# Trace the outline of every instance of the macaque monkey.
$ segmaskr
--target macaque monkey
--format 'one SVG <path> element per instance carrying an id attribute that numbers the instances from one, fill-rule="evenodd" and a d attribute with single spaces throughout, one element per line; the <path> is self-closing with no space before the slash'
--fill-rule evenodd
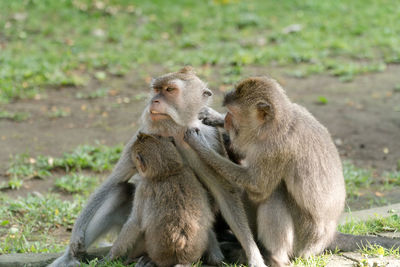
<path id="1" fill-rule="evenodd" d="M 351 236 L 336 233 L 336 228 L 345 203 L 345 188 L 341 162 L 336 148 L 327 129 L 320 123 L 303 107 L 291 102 L 279 84 L 274 80 L 264 77 L 256 77 L 243 80 L 234 89 L 225 96 L 223 104 L 228 111 L 225 117 L 212 110 L 203 110 L 201 116 L 210 125 L 223 125 L 229 133 L 233 148 L 245 157 L 242 165 L 236 164 L 217 154 L 207 142 L 201 129 L 190 128 L 185 135 L 185 139 L 198 154 L 202 162 L 204 162 L 222 177 L 244 189 L 248 198 L 255 207 L 257 222 L 256 234 L 258 239 L 269 252 L 271 266 L 286 266 L 293 257 L 306 257 L 320 253 L 327 247 L 349 248 L 358 249 L 356 239 L 345 238 Z M 389 243 L 380 242 L 376 244 L 386 245 L 395 243 L 386 239 Z M 351 245 L 346 242 L 353 241 Z"/>
<path id="2" fill-rule="evenodd" d="M 242 190 L 228 181 L 215 178 L 218 174 L 207 166 L 189 146 L 183 140 L 186 129 L 195 127 L 199 128 L 210 146 L 223 156 L 227 156 L 220 134 L 216 128 L 204 125 L 198 119 L 198 114 L 200 110 L 206 107 L 212 94 L 203 81 L 198 78 L 190 67 L 185 67 L 179 71 L 160 76 L 152 81 L 151 88 L 151 98 L 142 115 L 142 122 L 139 131 L 148 134 L 154 134 L 174 137 L 176 146 L 184 161 L 184 166 L 190 166 L 199 180 L 207 189 L 216 203 L 221 213 L 244 249 L 250 266 L 265 266 L 263 259 L 252 235 L 241 198 Z M 133 186 L 128 182 L 132 176 L 136 174 L 137 170 L 130 157 L 132 144 L 137 140 L 136 133 L 126 145 L 118 162 L 109 177 L 92 195 L 76 221 L 73 229 L 70 244 L 63 256 L 57 259 L 51 266 L 74 266 L 92 243 L 112 227 L 122 227 L 127 220 L 133 203 Z"/>
<path id="3" fill-rule="evenodd" d="M 136 187 L 132 213 L 123 227 L 111 250 L 111 260 L 123 255 L 132 250 L 134 254 L 128 256 L 135 258 L 146 253 L 157 266 L 189 265 L 198 261 L 210 246 L 210 251 L 219 250 L 217 258 L 207 263 L 214 265 L 220 264 L 223 258 L 215 234 L 212 229 L 214 217 L 208 197 L 208 193 L 198 180 L 189 166 L 183 164 L 183 160 L 170 138 L 139 133 L 132 149 L 132 158 L 141 178 Z"/>

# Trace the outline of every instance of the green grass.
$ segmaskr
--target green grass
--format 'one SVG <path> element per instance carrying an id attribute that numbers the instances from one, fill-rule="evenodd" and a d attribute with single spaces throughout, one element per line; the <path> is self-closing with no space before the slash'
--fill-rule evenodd
<path id="1" fill-rule="evenodd" d="M 115 75 L 124 75 L 130 71 L 140 72 L 143 65 L 159 64 L 169 68 L 186 64 L 197 66 L 205 64 L 222 66 L 237 71 L 237 66 L 254 65 L 281 65 L 301 76 L 322 72 L 337 76 L 344 80 L 351 80 L 354 75 L 384 70 L 387 63 L 400 63 L 400 23 L 400 2 L 391 0 L 320 1 L 316 0 L 272 1 L 255 0 L 251 1 L 234 0 L 230 1 L 211 0 L 199 1 L 180 0 L 175 2 L 157 0 L 151 1 L 107 0 L 101 1 L 79 0 L 22 0 L 18 1 L 0 1 L 0 66 L 0 101 L 5 102 L 15 99 L 33 97 L 45 88 L 65 86 L 85 86 L 91 78 L 103 80 Z M 301 30 L 287 34 L 283 30 L 291 24 L 301 24 Z M 230 77 L 225 77 L 226 82 L 230 82 Z"/>
<path id="2" fill-rule="evenodd" d="M 343 233 L 353 234 L 360 235 L 375 234 L 386 231 L 391 232 L 396 232 L 400 231 L 400 217 L 396 213 L 390 216 L 385 218 L 381 217 L 378 217 L 374 219 L 363 222 L 359 222 L 351 221 L 344 224 L 338 226 L 338 230 Z"/>
<path id="3" fill-rule="evenodd" d="M 375 257 L 392 256 L 400 257 L 399 248 L 393 249 L 395 248 L 388 249 L 381 247 L 383 246 L 375 245 L 371 245 L 369 246 L 365 246 L 360 249 L 360 252 L 366 255 Z"/>
<path id="4" fill-rule="evenodd" d="M 69 193 L 84 193 L 88 194 L 88 193 L 93 191 L 95 187 L 98 183 L 98 179 L 94 177 L 85 176 L 85 175 L 78 173 L 73 173 L 61 177 L 55 180 L 55 186 L 61 190 L 65 191 Z"/>
<path id="5" fill-rule="evenodd" d="M 345 181 L 346 186 L 347 198 L 350 199 L 357 197 L 359 194 L 360 189 L 367 188 L 374 182 L 373 175 L 371 170 L 359 168 L 350 163 L 346 161 L 343 164 L 343 170 Z"/>
<path id="6" fill-rule="evenodd" d="M 13 189 L 21 187 L 23 179 L 38 178 L 45 178 L 51 175 L 51 171 L 58 169 L 68 172 L 75 171 L 79 171 L 85 169 L 96 172 L 111 170 L 113 166 L 118 160 L 123 147 L 120 145 L 113 147 L 102 145 L 93 146 L 83 145 L 78 147 L 70 153 L 65 153 L 61 158 L 54 158 L 50 156 L 39 156 L 35 158 L 30 157 L 28 154 L 19 154 L 13 157 L 9 167 L 6 173 L 10 178 L 9 183 L 7 184 L 0 185 L 0 188 L 9 187 Z M 59 182 L 65 185 L 66 186 L 65 182 Z"/>
<path id="7" fill-rule="evenodd" d="M 292 262 L 295 266 L 310 267 L 322 267 L 327 265 L 329 261 L 329 256 L 332 254 L 328 253 L 323 253 L 325 254 L 315 256 L 311 256 L 305 259 L 301 258 L 297 258 Z"/>
<path id="8" fill-rule="evenodd" d="M 0 240 L 2 245 L 0 247 L 0 254 L 5 253 L 47 252 L 60 251 L 66 245 L 55 242 L 56 238 L 49 234 L 58 228 L 72 228 L 74 222 L 85 200 L 78 195 L 73 202 L 61 200 L 57 195 L 50 194 L 43 196 L 39 194 L 33 195 L 33 194 L 23 198 L 13 199 L 8 197 L 4 194 L 0 194 L 0 199 L 2 203 L 0 207 Z"/>
<path id="9" fill-rule="evenodd" d="M 15 112 L 1 111 L 0 109 L 0 119 L 6 119 L 18 122 L 24 121 L 30 118 L 31 116 L 31 114 L 26 112 Z"/>

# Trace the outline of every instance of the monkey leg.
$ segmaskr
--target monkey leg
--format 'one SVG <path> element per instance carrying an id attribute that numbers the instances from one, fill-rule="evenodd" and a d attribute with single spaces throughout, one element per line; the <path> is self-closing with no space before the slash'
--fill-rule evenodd
<path id="1" fill-rule="evenodd" d="M 145 255 L 146 251 L 145 243 L 144 234 L 140 234 L 138 238 L 134 245 L 133 243 L 133 248 L 128 252 L 128 256 L 126 261 L 124 262 L 126 266 L 132 263 L 137 261 L 139 257 Z"/>
<path id="2" fill-rule="evenodd" d="M 246 253 L 247 258 L 249 266 L 265 266 L 264 261 L 259 250 L 258 246 L 254 240 L 253 235 L 250 229 L 241 199 L 240 193 L 237 191 L 230 192 L 222 191 L 221 192 L 214 194 L 220 207 L 221 212 L 224 217 L 241 244 Z M 216 185 L 214 189 L 218 186 Z"/>
<path id="3" fill-rule="evenodd" d="M 208 233 L 208 247 L 206 253 L 206 263 L 210 265 L 216 265 L 220 264 L 223 260 L 224 256 L 221 250 L 215 234 L 213 230 L 211 228 Z"/>
<path id="4" fill-rule="evenodd" d="M 133 199 L 134 195 L 134 185 L 127 183 L 123 183 L 117 185 L 110 189 L 109 193 L 106 197 L 106 199 L 101 207 L 97 211 L 90 222 L 85 232 L 85 250 L 95 241 L 102 235 L 108 232 L 112 227 L 121 228 L 123 224 L 127 221 L 129 215 L 132 208 Z"/>
<path id="5" fill-rule="evenodd" d="M 134 192 L 134 188 L 133 184 L 123 183 L 110 188 L 110 191 L 104 197 L 102 204 L 91 218 L 84 232 L 84 238 L 81 236 L 76 234 L 71 236 L 70 244 L 63 255 L 54 261 L 50 266 L 53 267 L 66 267 L 79 265 L 79 259 L 84 254 L 88 247 L 102 235 L 108 232 L 113 227 L 122 227 L 123 224 L 127 219 L 129 215 L 133 201 Z M 82 226 L 80 223 L 73 228 Z M 83 218 L 79 221 L 82 222 Z M 83 212 L 81 214 L 82 217 Z"/>
<path id="6" fill-rule="evenodd" d="M 302 224 L 300 219 L 299 229 L 303 229 L 302 234 L 296 240 L 294 255 L 298 257 L 299 256 L 306 258 L 311 256 L 320 254 L 327 247 L 334 237 L 336 232 L 336 221 L 329 221 L 331 222 L 321 221 L 315 224 L 315 220 L 306 219 L 308 220 Z"/>
<path id="7" fill-rule="evenodd" d="M 287 266 L 290 262 L 289 258 L 293 251 L 295 235 L 293 220 L 286 203 L 284 195 L 279 191 L 275 191 L 267 201 L 260 204 L 257 211 L 258 239 L 270 253 L 270 258 L 271 266 Z"/>

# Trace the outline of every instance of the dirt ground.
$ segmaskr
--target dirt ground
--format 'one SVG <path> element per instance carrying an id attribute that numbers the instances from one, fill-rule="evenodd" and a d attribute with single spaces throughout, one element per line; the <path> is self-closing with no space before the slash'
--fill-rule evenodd
<path id="1" fill-rule="evenodd" d="M 27 121 L 19 122 L 0 119 L 0 182 L 7 179 L 5 175 L 11 155 L 26 152 L 33 156 L 42 155 L 60 156 L 65 152 L 70 151 L 80 144 L 94 144 L 96 140 L 104 144 L 113 145 L 126 142 L 138 127 L 140 115 L 145 105 L 150 77 L 159 75 L 169 70 L 154 66 L 147 71 L 149 77 L 141 77 L 134 71 L 124 77 L 111 77 L 101 82 L 94 79 L 84 88 L 68 88 L 48 89 L 45 94 L 33 100 L 22 100 L 0 107 L 11 112 L 29 112 L 33 115 Z M 400 92 L 395 90 L 395 86 L 400 84 L 400 65 L 391 65 L 386 71 L 357 77 L 352 82 L 342 83 L 337 78 L 321 75 L 302 79 L 290 77 L 281 69 L 254 67 L 245 69 L 242 77 L 267 74 L 275 78 L 285 87 L 290 98 L 294 101 L 305 106 L 329 129 L 343 159 L 349 159 L 359 167 L 372 167 L 379 171 L 396 170 L 400 157 Z M 215 94 L 213 106 L 220 109 L 223 92 L 231 88 L 231 86 L 221 86 L 222 71 L 217 69 L 208 69 L 209 76 L 204 77 Z M 19 195 L 34 190 L 47 190 L 49 181 L 39 180 L 27 185 L 19 191 L 8 192 L 13 195 Z M 88 93 L 99 88 L 110 88 L 108 96 L 95 99 L 76 99 L 77 92 Z M 69 116 L 50 119 L 48 115 L 56 107 L 70 112 Z M 326 104 L 317 103 L 320 97 L 326 98 Z M 200 69 L 199 73 L 206 73 L 206 69 Z"/>

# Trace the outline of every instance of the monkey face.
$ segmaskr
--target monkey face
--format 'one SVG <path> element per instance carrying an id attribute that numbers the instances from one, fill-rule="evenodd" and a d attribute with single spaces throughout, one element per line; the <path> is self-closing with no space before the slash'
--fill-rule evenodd
<path id="1" fill-rule="evenodd" d="M 153 91 L 153 96 L 150 103 L 149 107 L 150 119 L 154 122 L 162 120 L 169 120 L 180 121 L 179 113 L 178 111 L 182 108 L 181 105 L 183 103 L 182 96 L 182 89 L 184 86 L 183 81 L 176 79 L 167 82 L 161 85 L 156 85 L 152 87 Z"/>
<path id="2" fill-rule="evenodd" d="M 148 114 L 150 119 L 153 124 L 167 124 L 171 122 L 175 123 L 181 126 L 186 126 L 191 122 L 197 119 L 197 114 L 208 102 L 209 98 L 212 94 L 211 92 L 206 86 L 195 74 L 191 68 L 184 68 L 177 72 L 164 75 L 157 78 L 152 81 L 152 98 L 148 107 Z"/>
<path id="3" fill-rule="evenodd" d="M 175 146 L 174 141 L 172 137 L 162 137 L 162 136 L 139 133 L 137 139 L 133 145 L 131 157 L 137 168 L 141 176 L 149 179 L 165 177 L 180 170 L 183 166 L 183 162 L 181 157 Z"/>

